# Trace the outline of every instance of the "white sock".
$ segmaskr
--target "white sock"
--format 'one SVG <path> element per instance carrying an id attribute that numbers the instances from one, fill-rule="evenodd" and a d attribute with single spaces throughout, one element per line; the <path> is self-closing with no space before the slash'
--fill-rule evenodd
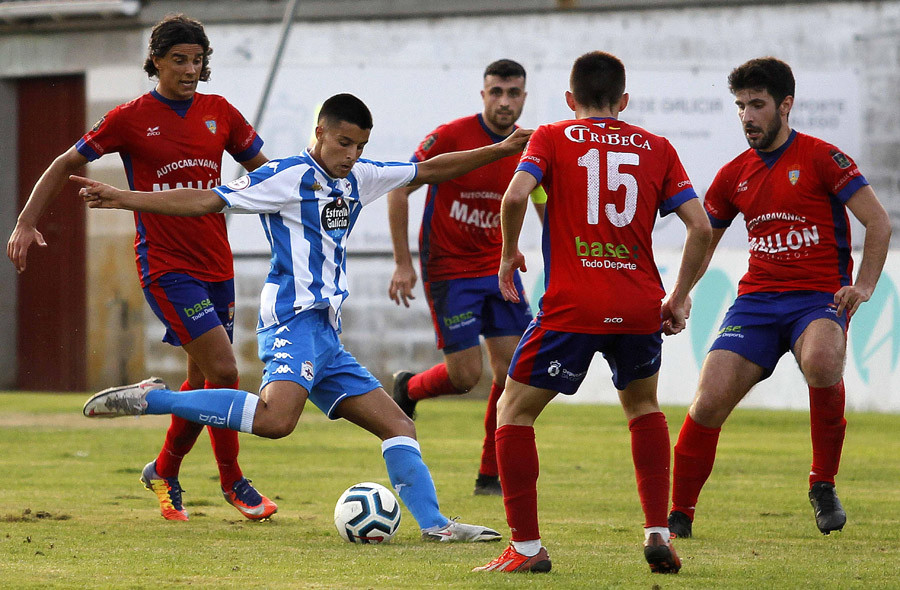
<path id="1" fill-rule="evenodd" d="M 521 541 L 510 541 L 514 549 L 519 553 L 528 557 L 537 555 L 542 547 L 540 539 L 535 540 Z"/>
<path id="2" fill-rule="evenodd" d="M 645 537 L 645 542 L 652 533 L 660 533 L 662 537 L 665 542 L 669 542 L 671 537 L 669 529 L 666 527 L 644 527 Z"/>

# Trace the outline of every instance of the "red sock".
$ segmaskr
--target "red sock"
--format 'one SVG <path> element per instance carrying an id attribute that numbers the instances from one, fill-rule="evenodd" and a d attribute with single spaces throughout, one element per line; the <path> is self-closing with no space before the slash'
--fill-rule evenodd
<path id="1" fill-rule="evenodd" d="M 629 430 L 631 434 L 631 446 L 639 496 L 645 517 L 645 527 L 667 527 L 670 474 L 670 439 L 665 415 L 661 412 L 654 412 L 637 417 L 629 422 Z"/>
<path id="2" fill-rule="evenodd" d="M 446 365 L 445 363 L 441 363 L 421 373 L 414 375 L 408 382 L 408 394 L 410 399 L 414 400 L 418 400 L 452 394 L 461 394 L 466 392 L 457 389 L 450 380 Z"/>
<path id="3" fill-rule="evenodd" d="M 496 383 L 492 383 L 484 421 L 485 433 L 479 473 L 488 476 L 497 476 L 498 474 L 495 441 L 496 421 L 497 411 L 497 403 L 504 390 L 504 385 L 499 385 Z"/>
<path id="4" fill-rule="evenodd" d="M 238 432 L 233 430 L 208 426 L 213 452 L 219 469 L 221 486 L 226 490 L 230 490 L 232 485 L 243 477 L 238 461 L 239 445 Z M 204 383 L 206 389 L 220 389 L 224 388 L 237 389 L 239 382 L 225 387 L 208 382 Z"/>
<path id="5" fill-rule="evenodd" d="M 821 388 L 809 387 L 811 432 L 813 459 L 809 480 L 810 487 L 815 481 L 823 481 L 833 484 L 839 467 L 846 427 L 846 421 L 844 417 L 845 393 L 843 379 L 831 387 Z"/>
<path id="6" fill-rule="evenodd" d="M 179 473 L 181 464 L 184 457 L 192 448 L 203 428 L 201 424 L 191 422 L 177 416 L 172 415 L 164 444 L 156 460 L 156 471 L 159 476 L 166 478 L 177 477 Z M 178 390 L 187 391 L 193 389 L 186 379 Z"/>
<path id="7" fill-rule="evenodd" d="M 687 414 L 674 449 L 673 498 L 672 510 L 679 511 L 693 519 L 696 504 L 701 490 L 713 469 L 718 439 L 721 428 L 711 428 L 698 424 Z"/>
<path id="8" fill-rule="evenodd" d="M 511 529 L 511 540 L 516 541 L 536 540 L 540 538 L 537 514 L 537 481 L 539 473 L 539 465 L 535 439 L 534 428 L 530 426 L 504 425 L 496 430 L 495 439 L 500 479 L 503 490 L 505 509 L 508 523 Z"/>

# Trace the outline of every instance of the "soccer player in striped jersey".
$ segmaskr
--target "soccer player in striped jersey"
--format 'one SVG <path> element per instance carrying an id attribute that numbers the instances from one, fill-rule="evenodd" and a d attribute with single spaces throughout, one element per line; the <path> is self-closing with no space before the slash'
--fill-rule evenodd
<path id="1" fill-rule="evenodd" d="M 377 381 L 340 343 L 341 305 L 347 296 L 346 255 L 347 240 L 364 205 L 406 183 L 438 183 L 522 150 L 531 131 L 519 130 L 501 143 L 472 150 L 450 153 L 422 162 L 382 162 L 360 159 L 373 125 L 369 109 L 355 96 L 339 93 L 324 102 L 319 113 L 315 147 L 296 156 L 273 160 L 250 174 L 215 189 L 182 189 L 152 193 L 122 191 L 87 179 L 72 177 L 83 185 L 81 192 L 90 207 L 112 207 L 168 214 L 199 215 L 226 209 L 239 213 L 259 213 L 272 251 L 271 269 L 261 293 L 258 336 L 259 354 L 265 365 L 260 395 L 232 389 L 172 392 L 156 378 L 99 393 L 86 402 L 84 413 L 91 418 L 135 414 L 175 414 L 189 420 L 273 438 L 284 437 L 293 431 L 308 399 L 331 419 L 343 418 L 364 428 L 382 440 L 382 452 L 392 485 L 419 525 L 424 540 L 446 542 L 498 541 L 500 534 L 488 528 L 451 521 L 440 512 L 434 484 L 422 457 L 413 424 Z"/>
<path id="2" fill-rule="evenodd" d="M 714 234 L 703 266 L 704 271 L 725 230 L 739 213 L 744 217 L 750 243 L 749 269 L 739 283 L 737 299 L 729 309 L 701 369 L 698 388 L 675 447 L 672 508 L 668 526 L 678 537 L 690 537 L 698 496 L 712 469 L 720 430 L 728 415 L 755 384 L 771 375 L 781 355 L 792 352 L 808 384 L 813 462 L 809 475 L 809 496 L 819 530 L 825 534 L 843 528 L 847 517 L 836 494 L 835 485 L 845 432 L 843 372 L 848 322 L 861 304 L 871 297 L 885 262 L 891 231 L 889 217 L 854 162 L 832 144 L 790 129 L 789 116 L 794 102 L 795 82 L 789 65 L 780 60 L 768 57 L 750 60 L 732 71 L 728 79 L 749 149 L 721 168 L 706 194 L 705 206 Z M 866 228 L 862 257 L 854 284 L 848 209 Z"/>
<path id="3" fill-rule="evenodd" d="M 21 273 L 25 268 L 27 252 L 32 243 L 46 245 L 35 224 L 51 200 L 55 198 L 69 175 L 105 154 L 119 152 L 131 189 L 154 192 L 172 187 L 210 188 L 220 184 L 222 155 L 226 151 L 250 172 L 268 160 L 261 151 L 262 140 L 238 111 L 221 96 L 197 93 L 197 82 L 209 79 L 210 44 L 201 23 L 182 15 L 169 15 L 152 28 L 144 70 L 159 81 L 153 90 L 110 111 L 71 148 L 55 160 L 34 187 L 8 243 L 8 254 Z M 187 378 L 181 386 L 181 390 L 238 386 L 238 370 L 232 347 L 235 302 L 232 258 L 224 216 L 216 212 L 198 218 L 135 213 L 136 266 L 146 300 L 167 330 L 162 340 L 187 352 Z M 163 517 L 170 520 L 188 520 L 178 476 L 183 458 L 190 451 L 202 431 L 202 426 L 173 416 L 159 457 L 145 466 L 140 481 L 157 495 Z M 209 427 L 209 432 L 225 499 L 249 519 L 269 518 L 278 506 L 255 490 L 238 465 L 239 440 L 235 432 Z"/>
<path id="4" fill-rule="evenodd" d="M 576 119 L 540 126 L 532 136 L 504 198 L 501 207 L 503 244 L 498 283 L 505 298 L 515 301 L 520 297 L 512 274 L 526 263 L 517 246 L 530 192 L 541 183 L 548 194 L 543 226 L 543 247 L 546 288 L 539 311 L 521 339 L 511 363 L 505 391 L 498 404 L 497 455 L 507 521 L 511 529 L 511 544 L 500 556 L 475 571 L 548 572 L 552 565 L 539 533 L 537 503 L 538 459 L 534 423 L 544 408 L 558 393 L 572 395 L 577 391 L 596 352 L 601 352 L 609 365 L 629 427 L 639 497 L 644 513 L 644 556 L 654 573 L 676 573 L 682 565 L 669 540 L 667 521 L 670 452 L 668 427 L 656 399 L 663 335 L 682 331 L 689 309 L 688 295 L 709 241 L 711 228 L 674 147 L 664 138 L 617 118 L 628 102 L 623 62 L 611 54 L 597 51 L 580 56 L 573 65 L 566 100 Z M 687 234 L 677 280 L 667 300 L 653 256 L 652 233 L 657 215 L 676 214 L 686 226 Z"/>
<path id="5" fill-rule="evenodd" d="M 393 392 L 395 401 L 413 419 L 418 400 L 467 393 L 479 382 L 482 372 L 482 351 L 479 337 L 483 335 L 493 377 L 484 420 L 485 432 L 481 460 L 474 490 L 475 495 L 502 495 L 497 469 L 494 440 L 497 401 L 504 390 L 505 377 L 517 342 L 533 317 L 517 274 L 515 278 L 521 296 L 518 302 L 505 301 L 499 291 L 496 278 L 500 255 L 500 201 L 519 161 L 515 154 L 459 177 L 428 187 L 419 238 L 419 251 L 424 288 L 433 323 L 437 343 L 445 361 L 417 374 L 400 370 L 395 376 Z M 438 127 L 421 142 L 411 160 L 421 162 L 442 153 L 498 143 L 513 132 L 524 105 L 526 73 L 523 67 L 513 60 L 503 59 L 488 64 L 483 76 L 483 112 L 458 119 Z M 397 188 L 388 195 L 389 218 L 396 265 L 388 291 L 391 299 L 408 307 L 417 278 L 408 244 L 408 198 L 414 187 Z M 544 205 L 535 203 L 541 218 Z"/>

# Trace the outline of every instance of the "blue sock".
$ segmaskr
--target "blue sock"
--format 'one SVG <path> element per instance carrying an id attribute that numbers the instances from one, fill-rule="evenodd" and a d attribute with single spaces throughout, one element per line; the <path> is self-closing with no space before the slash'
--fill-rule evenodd
<path id="1" fill-rule="evenodd" d="M 423 462 L 418 442 L 413 437 L 397 436 L 384 441 L 382 445 L 382 451 L 391 484 L 422 530 L 444 526 L 450 521 L 440 513 L 434 484 L 427 466 Z"/>
<path id="2" fill-rule="evenodd" d="M 145 414 L 173 414 L 193 422 L 252 433 L 253 420 L 259 399 L 257 395 L 243 391 L 231 389 L 207 389 L 178 392 L 164 389 L 148 391 L 145 399 L 148 405 Z"/>

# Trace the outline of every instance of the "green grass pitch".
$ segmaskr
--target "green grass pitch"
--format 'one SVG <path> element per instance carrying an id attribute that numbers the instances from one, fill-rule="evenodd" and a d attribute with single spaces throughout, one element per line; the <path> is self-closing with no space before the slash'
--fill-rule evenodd
<path id="1" fill-rule="evenodd" d="M 359 546 L 342 542 L 332 524 L 333 503 L 347 486 L 367 479 L 389 485 L 376 438 L 344 422 L 331 423 L 310 405 L 293 435 L 275 442 L 241 434 L 243 470 L 259 489 L 278 503 L 279 511 L 269 522 L 248 522 L 223 501 L 206 433 L 183 464 L 181 475 L 190 522 L 166 522 L 159 515 L 155 497 L 139 484 L 140 469 L 158 453 L 169 417 L 90 421 L 79 414 L 84 395 L 1 393 L 0 409 L 0 579 L 4 588 L 147 588 L 151 587 L 377 589 L 418 588 L 617 588 L 638 589 L 899 588 L 897 565 L 900 554 L 900 433 L 897 415 L 851 413 L 838 490 L 849 517 L 844 531 L 824 537 L 816 528 L 806 495 L 810 450 L 807 413 L 738 409 L 723 429 L 716 467 L 699 503 L 694 538 L 675 542 L 684 567 L 678 576 L 651 575 L 642 557 L 642 518 L 634 481 L 626 424 L 619 407 L 551 404 L 536 425 L 540 460 L 539 501 L 542 534 L 553 561 L 553 571 L 545 575 L 471 574 L 469 570 L 492 559 L 504 548 L 508 534 L 500 498 L 471 495 L 480 451 L 484 401 L 442 400 L 421 403 L 417 426 L 423 453 L 435 479 L 443 513 L 468 522 L 493 526 L 505 535 L 501 543 L 448 546 L 422 543 L 412 517 L 405 511 L 397 537 L 387 546 Z M 674 440 L 686 409 L 665 408 Z"/>

